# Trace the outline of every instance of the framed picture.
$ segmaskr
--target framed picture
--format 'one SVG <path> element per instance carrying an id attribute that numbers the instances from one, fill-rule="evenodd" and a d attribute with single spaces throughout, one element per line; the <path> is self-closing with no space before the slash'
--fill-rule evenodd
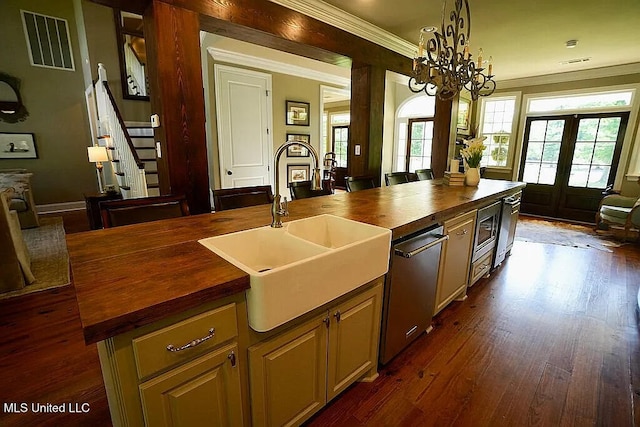
<path id="1" fill-rule="evenodd" d="M 287 186 L 290 187 L 291 182 L 307 181 L 310 180 L 310 164 L 287 164 Z"/>
<path id="2" fill-rule="evenodd" d="M 287 157 L 309 157 L 309 153 L 308 149 L 300 145 L 293 145 L 288 147 L 287 152 Z M 306 134 L 292 134 L 286 133 L 287 141 L 301 141 L 309 143 L 310 139 L 310 135 Z"/>
<path id="3" fill-rule="evenodd" d="M 460 96 L 458 105 L 457 128 L 457 132 L 459 133 L 468 135 L 470 128 L 470 120 L 472 104 L 471 105 L 471 100 L 461 97 Z"/>
<path id="4" fill-rule="evenodd" d="M 0 133 L 0 159 L 34 159 L 38 158 L 35 144 L 34 135 L 33 133 Z"/>
<path id="5" fill-rule="evenodd" d="M 309 114 L 310 104 L 306 102 L 292 101 L 286 100 L 286 125 L 290 125 L 309 126 Z"/>

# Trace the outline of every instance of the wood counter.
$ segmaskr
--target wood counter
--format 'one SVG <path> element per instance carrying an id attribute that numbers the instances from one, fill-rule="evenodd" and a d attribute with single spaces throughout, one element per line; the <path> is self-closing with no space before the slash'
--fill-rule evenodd
<path id="1" fill-rule="evenodd" d="M 67 240 L 73 279 L 86 343 L 93 343 L 198 306 L 202 303 L 244 291 L 249 288 L 249 276 L 196 242 L 200 239 L 271 224 L 270 204 L 252 207 L 68 235 Z M 321 214 L 330 214 L 391 229 L 394 240 L 465 211 L 482 206 L 524 187 L 524 183 L 482 179 L 478 187 L 452 187 L 443 185 L 441 180 L 415 182 L 406 184 L 294 201 L 289 204 L 289 217 L 284 217 L 284 222 Z"/>

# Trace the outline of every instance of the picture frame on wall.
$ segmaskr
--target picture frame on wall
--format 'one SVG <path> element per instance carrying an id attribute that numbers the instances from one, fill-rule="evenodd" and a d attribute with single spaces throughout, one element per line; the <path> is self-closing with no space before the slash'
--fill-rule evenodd
<path id="1" fill-rule="evenodd" d="M 458 110 L 457 123 L 456 127 L 459 134 L 469 135 L 470 129 L 470 122 L 472 105 L 471 100 L 460 96 L 458 104 Z"/>
<path id="2" fill-rule="evenodd" d="M 310 164 L 287 164 L 287 187 L 290 187 L 292 182 L 306 181 L 310 180 Z"/>
<path id="3" fill-rule="evenodd" d="M 33 133 L 0 133 L 0 159 L 37 159 L 38 157 L 35 142 L 35 138 Z"/>
<path id="4" fill-rule="evenodd" d="M 305 126 L 309 126 L 309 122 L 310 104 L 307 102 L 298 101 L 294 101 L 286 100 L 286 125 Z"/>
<path id="5" fill-rule="evenodd" d="M 309 150 L 301 145 L 292 145 L 287 148 L 287 157 L 309 157 Z M 293 134 L 287 133 L 286 136 L 288 142 L 293 141 L 300 141 L 308 143 L 310 142 L 310 134 Z"/>

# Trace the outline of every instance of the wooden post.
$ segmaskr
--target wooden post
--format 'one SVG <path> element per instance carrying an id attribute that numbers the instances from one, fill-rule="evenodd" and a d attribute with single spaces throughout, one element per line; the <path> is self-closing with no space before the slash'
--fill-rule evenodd
<path id="1" fill-rule="evenodd" d="M 385 68 L 368 64 L 355 64 L 352 68 L 351 103 L 351 117 L 348 160 L 349 166 L 348 174 L 352 176 L 370 175 L 374 176 L 378 185 L 380 184 L 380 172 L 382 168 L 382 154 L 385 82 Z M 359 145 L 360 154 L 356 156 L 356 150 Z"/>
<path id="2" fill-rule="evenodd" d="M 189 204 L 190 212 L 194 214 L 211 212 L 209 192 L 207 153 L 205 130 L 205 113 L 199 35 L 200 26 L 198 13 L 173 6 L 158 0 L 154 0 L 144 12 L 144 31 L 146 44 L 151 95 L 151 104 L 152 114 L 158 114 L 160 118 L 160 127 L 154 129 L 155 139 L 161 143 L 162 157 L 158 159 L 161 194 L 185 194 Z"/>

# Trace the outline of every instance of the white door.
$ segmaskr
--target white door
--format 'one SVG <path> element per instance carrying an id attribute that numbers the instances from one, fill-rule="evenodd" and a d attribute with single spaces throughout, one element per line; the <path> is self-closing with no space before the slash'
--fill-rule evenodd
<path id="1" fill-rule="evenodd" d="M 270 165 L 272 154 L 272 141 L 269 129 L 272 121 L 270 96 L 271 90 L 271 75 L 262 73 L 215 64 L 216 107 L 221 184 L 221 188 L 231 188 L 260 185 L 269 185 L 271 181 Z"/>

